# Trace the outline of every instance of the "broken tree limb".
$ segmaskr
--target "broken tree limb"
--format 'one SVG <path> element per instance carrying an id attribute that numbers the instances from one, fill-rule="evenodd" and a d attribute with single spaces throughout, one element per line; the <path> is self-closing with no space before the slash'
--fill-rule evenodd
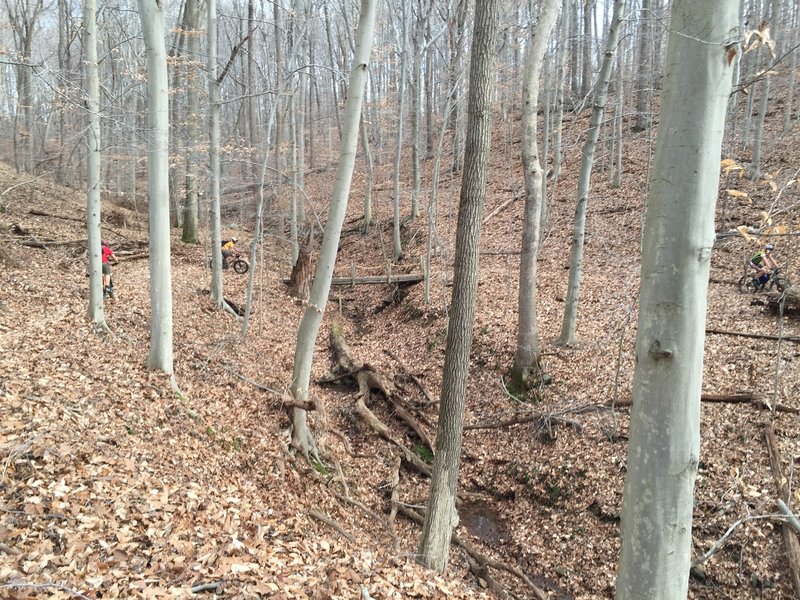
<path id="1" fill-rule="evenodd" d="M 765 429 L 765 433 L 770 462 L 779 497 L 785 503 L 790 501 L 790 491 L 788 482 L 783 473 L 782 462 L 776 437 L 772 425 L 768 424 Z M 789 523 L 783 523 L 782 532 L 786 553 L 796 597 L 800 597 L 800 541 Z"/>
<path id="2" fill-rule="evenodd" d="M 783 500 L 779 499 L 777 501 L 778 508 L 781 513 L 786 516 L 788 524 L 800 535 L 800 521 L 788 507 Z"/>
<path id="3" fill-rule="evenodd" d="M 506 208 L 515 201 L 524 197 L 524 194 L 518 194 L 505 201 L 488 215 L 484 219 L 482 225 L 484 226 L 492 219 Z"/>
<path id="4" fill-rule="evenodd" d="M 314 518 L 327 525 L 351 542 L 355 543 L 355 538 L 325 514 L 315 509 L 311 509 L 308 514 Z"/>
<path id="5" fill-rule="evenodd" d="M 782 336 L 766 334 L 758 334 L 725 330 L 711 329 L 706 329 L 707 334 L 725 335 L 742 337 L 756 339 L 777 340 L 781 340 L 796 343 L 800 343 L 800 336 Z"/>
<path id="6" fill-rule="evenodd" d="M 384 352 L 398 363 L 403 370 L 420 390 L 427 400 L 428 404 L 434 404 L 439 401 L 433 399 L 421 381 L 412 373 L 409 370 L 401 360 L 390 349 L 384 349 Z"/>

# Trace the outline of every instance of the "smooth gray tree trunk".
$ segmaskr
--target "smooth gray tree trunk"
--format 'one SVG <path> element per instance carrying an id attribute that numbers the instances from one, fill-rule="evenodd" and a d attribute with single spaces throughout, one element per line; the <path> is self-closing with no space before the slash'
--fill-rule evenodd
<path id="1" fill-rule="evenodd" d="M 634 131 L 643 131 L 649 128 L 652 122 L 651 107 L 652 62 L 651 49 L 652 40 L 651 23 L 653 19 L 650 0 L 641 0 L 639 32 L 636 83 L 636 122 L 634 126 Z"/>
<path id="2" fill-rule="evenodd" d="M 349 85 L 344 108 L 342 138 L 339 163 L 337 168 L 331 202 L 309 301 L 302 318 L 297 335 L 291 393 L 296 400 L 304 401 L 308 398 L 311 370 L 316 339 L 327 302 L 355 163 L 360 118 L 374 33 L 377 0 L 361 0 L 358 29 Z M 292 420 L 292 445 L 306 456 L 316 453 L 316 446 L 307 424 L 307 411 L 295 407 Z"/>
<path id="3" fill-rule="evenodd" d="M 495 89 L 495 59 L 498 34 L 499 6 L 497 0 L 477 0 L 476 5 L 470 67 L 470 81 L 467 111 L 467 126 L 456 238 L 456 251 L 450 319 L 448 325 L 444 370 L 430 492 L 418 553 L 420 562 L 433 570 L 443 572 L 447 565 L 451 537 L 458 520 L 455 504 L 457 490 L 470 353 L 473 332 L 478 275 L 480 240 L 492 128 L 492 101 Z"/>
<path id="4" fill-rule="evenodd" d="M 700 399 L 703 368 L 704 329 L 710 260 L 714 241 L 714 220 L 719 178 L 719 164 L 727 100 L 730 92 L 733 68 L 728 59 L 728 45 L 738 41 L 737 0 L 673 0 L 662 108 L 643 236 L 642 270 L 629 444 L 621 526 L 622 550 L 616 588 L 616 600 L 655 598 L 662 600 L 682 600 L 687 597 L 691 552 L 693 491 L 700 453 Z"/>
<path id="5" fill-rule="evenodd" d="M 519 280 L 517 342 L 511 378 L 518 387 L 525 388 L 535 383 L 539 375 L 539 359 L 540 351 L 537 312 L 536 262 L 540 238 L 540 220 L 544 198 L 542 183 L 544 178 L 538 153 L 537 126 L 541 72 L 548 40 L 558 17 L 561 0 L 543 0 L 537 22 L 531 33 L 531 38 L 526 59 L 523 84 L 521 129 L 522 145 L 522 159 L 525 187 L 525 203 Z"/>
<path id="6" fill-rule="evenodd" d="M 198 203 L 200 156 L 198 148 L 200 133 L 199 123 L 201 119 L 199 92 L 198 87 L 201 81 L 200 72 L 196 65 L 199 51 L 200 0 L 186 0 L 184 22 L 187 29 L 186 44 L 187 63 L 185 87 L 186 97 L 186 113 L 185 118 L 187 151 L 186 156 L 185 194 L 183 206 L 183 225 L 181 238 L 184 243 L 199 244 L 199 222 Z"/>
<path id="7" fill-rule="evenodd" d="M 398 109 L 393 177 L 393 262 L 399 261 L 403 256 L 400 232 L 401 219 L 400 214 L 400 174 L 403 144 L 404 123 L 406 95 L 406 84 L 408 68 L 408 11 L 406 2 L 400 2 L 400 33 L 398 37 L 400 57 L 400 70 L 398 88 Z"/>
<path id="8" fill-rule="evenodd" d="M 584 144 L 578 184 L 576 211 L 574 216 L 567 295 L 561 333 L 557 343 L 568 345 L 574 344 L 576 340 L 577 315 L 584 244 L 586 212 L 590 187 L 591 174 L 594 161 L 594 154 L 607 101 L 607 95 L 625 7 L 625 0 L 615 0 L 611 24 L 609 30 L 602 64 L 594 94 L 594 103 L 589 127 Z"/>
<path id="9" fill-rule="evenodd" d="M 173 373 L 172 316 L 172 291 L 170 257 L 170 229 L 168 173 L 169 153 L 168 83 L 166 53 L 164 35 L 164 14 L 161 2 L 154 0 L 138 0 L 139 10 L 147 56 L 148 141 L 149 244 L 151 320 L 151 343 L 147 363 L 147 368 Z"/>
<path id="10" fill-rule="evenodd" d="M 96 0 L 84 0 L 83 15 L 83 32 L 86 86 L 86 104 L 88 119 L 88 126 L 86 132 L 87 160 L 87 222 L 88 244 L 89 300 L 88 311 L 89 317 L 95 325 L 106 326 L 103 307 L 102 267 L 101 252 L 101 220 L 100 173 L 101 151 L 99 102 L 100 97 L 97 52 Z"/>
<path id="11" fill-rule="evenodd" d="M 211 236 L 211 258 L 212 262 L 211 283 L 211 299 L 216 305 L 221 307 L 224 303 L 222 278 L 221 233 L 220 161 L 220 121 L 219 86 L 217 71 L 217 0 L 208 0 L 207 29 L 208 42 L 207 47 L 208 59 L 207 75 L 208 79 L 209 141 L 209 161 L 210 201 L 211 216 L 210 220 Z"/>

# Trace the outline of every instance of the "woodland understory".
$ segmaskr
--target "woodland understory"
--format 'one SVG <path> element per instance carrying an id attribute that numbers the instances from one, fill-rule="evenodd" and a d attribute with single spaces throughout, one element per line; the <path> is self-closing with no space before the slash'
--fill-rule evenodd
<path id="1" fill-rule="evenodd" d="M 291 261 L 283 217 L 270 217 L 258 259 L 255 302 L 250 333 L 242 340 L 237 319 L 213 306 L 208 297 L 208 232 L 200 246 L 183 244 L 176 229 L 172 239 L 175 374 L 184 397 L 174 394 L 167 377 L 144 369 L 150 330 L 146 215 L 105 200 L 102 229 L 121 260 L 114 272 L 116 295 L 105 307 L 110 334 L 98 334 L 86 317 L 84 194 L 0 166 L 0 269 L 4 286 L 0 296 L 0 445 L 2 456 L 0 523 L 0 595 L 13 598 L 207 597 L 246 598 L 479 598 L 484 597 L 611 598 L 616 573 L 637 307 L 639 242 L 649 160 L 648 132 L 626 136 L 623 184 L 615 189 L 598 162 L 589 203 L 577 346 L 555 346 L 566 283 L 577 161 L 569 150 L 562 179 L 553 195 L 539 261 L 539 317 L 543 340 L 543 366 L 552 381 L 535 395 L 521 398 L 504 384 L 513 359 L 522 208 L 522 175 L 518 167 L 519 147 L 496 134 L 487 197 L 460 480 L 460 520 L 447 573 L 435 576 L 413 560 L 420 533 L 417 508 L 424 506 L 441 381 L 459 178 L 446 176 L 440 187 L 440 247 L 431 267 L 431 302 L 424 303 L 423 284 L 334 286 L 316 347 L 309 417 L 325 459 L 312 466 L 288 448 L 287 396 L 297 327 L 304 306 L 286 293 Z M 796 171 L 797 123 L 788 134 L 774 134 L 764 161 L 765 178 L 750 181 L 734 168 L 723 172 L 708 297 L 702 413 L 702 453 L 695 493 L 691 598 L 794 598 L 776 504 L 778 490 L 766 439 L 771 430 L 794 502 L 793 465 L 800 452 L 800 325 L 797 310 L 776 311 L 765 294 L 743 295 L 735 287 L 752 246 L 734 227 L 756 225 L 770 205 L 789 235 L 777 238 L 777 256 L 788 279 L 800 281 Z M 373 227 L 363 234 L 359 201 L 350 203 L 337 264 L 338 277 L 386 275 L 385 245 L 391 234 L 390 172 L 386 166 L 376 186 Z M 418 273 L 428 224 L 421 217 L 402 226 L 405 257 L 393 272 Z M 308 174 L 305 183 L 310 204 L 323 221 L 333 170 Z M 247 278 L 225 271 L 225 298 L 242 305 Z M 233 228 L 240 205 L 223 217 L 227 235 L 237 234 L 249 246 L 247 229 Z M 583 115 L 571 123 L 567 148 L 578 148 Z M 723 157 L 744 165 L 749 154 L 732 150 Z M 497 131 L 514 126 L 498 118 Z"/>

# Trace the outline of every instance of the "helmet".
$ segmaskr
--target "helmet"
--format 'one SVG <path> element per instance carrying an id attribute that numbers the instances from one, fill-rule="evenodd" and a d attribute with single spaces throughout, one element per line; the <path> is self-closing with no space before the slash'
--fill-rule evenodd
<path id="1" fill-rule="evenodd" d="M 768 244 L 765 246 L 765 250 L 768 251 L 770 251 L 774 250 L 774 245 L 772 244 Z"/>
<path id="2" fill-rule="evenodd" d="M 238 242 L 238 238 L 237 237 L 233 237 L 232 236 L 231 241 L 235 243 Z"/>

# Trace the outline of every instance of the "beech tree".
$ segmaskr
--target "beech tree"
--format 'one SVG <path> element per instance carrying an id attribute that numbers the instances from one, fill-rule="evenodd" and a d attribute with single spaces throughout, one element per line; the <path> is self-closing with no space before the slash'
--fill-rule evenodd
<path id="1" fill-rule="evenodd" d="M 574 218 L 567 294 L 561 332 L 558 342 L 566 345 L 575 344 L 576 338 L 577 314 L 584 245 L 586 213 L 590 188 L 591 174 L 594 162 L 594 154 L 599 136 L 600 125 L 605 111 L 608 91 L 626 0 L 615 0 L 612 18 L 606 43 L 604 56 L 594 93 L 594 101 L 590 123 L 584 144 L 578 184 L 576 209 Z"/>
<path id="2" fill-rule="evenodd" d="M 218 99 L 219 93 L 219 82 L 217 76 L 217 7 L 216 0 L 208 0 L 207 14 L 208 58 L 207 74 L 208 78 L 209 142 L 209 156 L 211 217 L 210 221 L 211 235 L 211 300 L 221 308 L 224 304 L 222 278 L 220 180 L 220 107 Z"/>
<path id="3" fill-rule="evenodd" d="M 327 302 L 355 163 L 360 117 L 368 71 L 368 66 L 373 40 L 377 0 L 361 0 L 359 19 L 356 42 L 344 111 L 340 158 L 336 173 L 330 208 L 317 263 L 309 301 L 302 318 L 297 335 L 291 393 L 297 402 L 306 402 L 308 396 L 314 349 L 317 336 Z M 316 444 L 307 426 L 307 411 L 301 408 L 294 408 L 292 419 L 292 445 L 306 456 L 317 455 Z"/>
<path id="4" fill-rule="evenodd" d="M 547 43 L 558 16 L 561 0 L 543 0 L 537 23 L 531 34 L 532 39 L 526 60 L 523 88 L 522 126 L 522 160 L 525 179 L 525 206 L 520 268 L 517 341 L 512 378 L 522 387 L 527 387 L 539 373 L 539 335 L 537 322 L 536 257 L 538 253 L 542 207 L 544 201 L 542 167 L 539 159 L 537 137 L 537 126 L 541 71 Z"/>
<path id="5" fill-rule="evenodd" d="M 89 288 L 89 316 L 96 325 L 105 326 L 103 305 L 101 242 L 100 159 L 100 140 L 99 83 L 97 56 L 96 0 L 84 0 L 83 15 L 84 60 L 86 83 L 86 106 L 89 123 L 86 132 L 87 162 L 87 221 Z"/>
<path id="6" fill-rule="evenodd" d="M 471 59 L 465 147 L 456 236 L 454 275 L 450 317 L 448 324 L 443 378 L 430 491 L 418 553 L 420 562 L 432 569 L 443 572 L 447 564 L 452 533 L 458 521 L 455 505 L 462 440 L 464 411 L 477 291 L 480 241 L 491 136 L 492 104 L 495 88 L 495 57 L 498 34 L 499 6 L 497 0 L 478 0 L 476 4 Z"/>
<path id="7" fill-rule="evenodd" d="M 642 268 L 628 459 L 621 521 L 622 547 L 616 595 L 617 600 L 656 598 L 664 600 L 686 599 L 690 564 L 693 492 L 700 452 L 700 405 L 707 289 L 714 236 L 715 201 L 718 193 L 720 151 L 737 39 L 737 0 L 674 0 L 672 11 L 661 114 L 643 235 Z"/>
<path id="8" fill-rule="evenodd" d="M 139 12 L 147 54 L 148 144 L 149 241 L 151 321 L 151 344 L 147 362 L 148 368 L 160 370 L 172 375 L 173 367 L 172 324 L 172 293 L 170 255 L 170 228 L 168 172 L 169 154 L 168 83 L 166 53 L 164 37 L 164 14 L 161 0 L 138 0 Z"/>

